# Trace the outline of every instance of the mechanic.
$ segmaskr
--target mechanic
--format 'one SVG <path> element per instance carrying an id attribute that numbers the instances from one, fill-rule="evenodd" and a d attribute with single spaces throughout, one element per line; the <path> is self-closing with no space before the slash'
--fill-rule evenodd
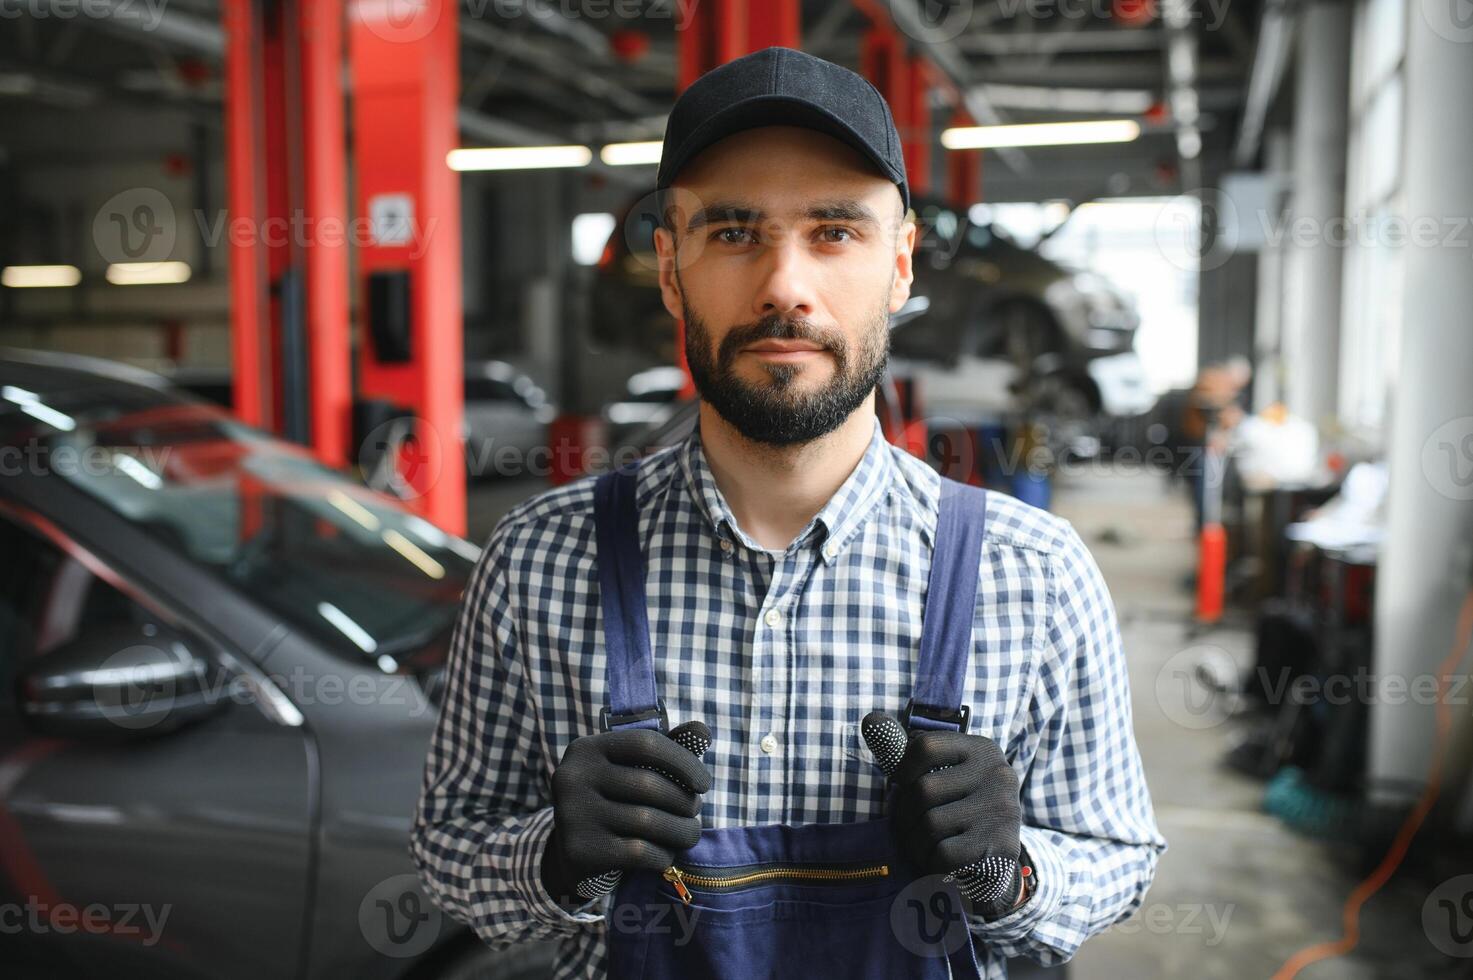
<path id="1" fill-rule="evenodd" d="M 939 875 L 1001 856 L 1018 859 L 1005 896 L 964 906 L 983 977 L 1004 978 L 1008 957 L 1063 962 L 1087 939 L 1140 907 L 1163 849 L 1133 733 L 1126 665 L 1112 601 L 1096 564 L 1071 523 L 996 492 L 965 518 L 978 530 L 960 564 L 976 584 L 961 613 L 960 726 L 949 713 L 912 736 L 892 781 L 879 768 L 859 724 L 875 708 L 900 716 L 928 672 L 917 664 L 933 562 L 953 532 L 937 535 L 945 482 L 934 470 L 881 437 L 874 393 L 887 365 L 889 316 L 909 298 L 916 233 L 898 134 L 885 99 L 855 72 L 788 48 L 768 48 L 713 69 L 682 93 L 669 116 L 657 180 L 664 223 L 654 232 L 664 306 L 685 324 L 685 354 L 700 398 L 698 428 L 682 443 L 641 460 L 631 480 L 629 541 L 642 553 L 648 668 L 661 698 L 659 715 L 609 726 L 614 656 L 608 652 L 593 478 L 546 491 L 516 506 L 494 528 L 467 589 L 453 639 L 446 695 L 428 761 L 410 849 L 431 898 L 493 948 L 559 939 L 556 978 L 609 976 L 611 898 L 583 899 L 578 884 L 605 871 L 654 879 L 710 835 L 875 821 L 889 814 L 898 852 L 920 872 Z M 710 725 L 711 750 L 699 757 L 664 734 L 671 723 L 695 719 Z"/>

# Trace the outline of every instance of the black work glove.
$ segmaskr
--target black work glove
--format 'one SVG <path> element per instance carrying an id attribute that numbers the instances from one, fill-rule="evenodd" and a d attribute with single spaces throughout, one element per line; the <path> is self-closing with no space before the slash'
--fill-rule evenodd
<path id="1" fill-rule="evenodd" d="M 553 776 L 551 791 L 555 823 L 542 858 L 541 874 L 544 887 L 562 906 L 571 909 L 587 903 L 574 892 L 578 882 L 593 874 L 636 869 L 662 870 L 674 863 L 674 853 L 692 848 L 700 838 L 700 796 L 710 789 L 712 776 L 700 759 L 665 733 L 651 729 L 626 729 L 577 737 L 567 747 Z"/>
<path id="2" fill-rule="evenodd" d="M 896 784 L 892 825 L 902 852 L 924 874 L 953 874 L 977 880 L 991 879 L 1000 882 L 995 894 L 972 902 L 974 911 L 986 919 L 997 919 L 1014 907 L 1021 888 L 1021 809 L 1019 780 L 998 745 L 986 736 L 947 731 L 930 730 L 912 732 L 893 777 Z"/>

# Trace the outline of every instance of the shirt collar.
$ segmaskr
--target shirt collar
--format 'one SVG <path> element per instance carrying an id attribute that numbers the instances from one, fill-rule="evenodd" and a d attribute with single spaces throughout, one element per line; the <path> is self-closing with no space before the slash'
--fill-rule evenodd
<path id="1" fill-rule="evenodd" d="M 827 563 L 837 559 L 854 535 L 875 511 L 880 496 L 890 488 L 894 470 L 890 448 L 876 416 L 869 444 L 854 470 L 814 517 L 795 538 L 788 551 L 822 541 L 821 555 Z M 739 527 L 716 483 L 704 453 L 698 424 L 681 448 L 680 463 L 693 496 L 716 535 L 734 539 L 751 550 L 767 551 Z"/>

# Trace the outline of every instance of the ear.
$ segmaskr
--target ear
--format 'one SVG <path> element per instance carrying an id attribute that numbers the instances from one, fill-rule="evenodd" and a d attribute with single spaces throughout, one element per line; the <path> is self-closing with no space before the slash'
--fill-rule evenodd
<path id="1" fill-rule="evenodd" d="M 897 312 L 909 298 L 913 279 L 913 250 L 917 233 L 917 226 L 912 216 L 913 212 L 908 210 L 897 236 L 895 255 L 895 266 L 896 272 L 891 290 L 889 309 L 891 313 Z"/>
<path id="2" fill-rule="evenodd" d="M 666 228 L 662 226 L 655 229 L 653 238 L 658 262 L 658 278 L 661 294 L 662 302 L 667 311 L 677 320 L 684 319 L 684 302 L 675 273 L 676 254 L 673 234 Z"/>

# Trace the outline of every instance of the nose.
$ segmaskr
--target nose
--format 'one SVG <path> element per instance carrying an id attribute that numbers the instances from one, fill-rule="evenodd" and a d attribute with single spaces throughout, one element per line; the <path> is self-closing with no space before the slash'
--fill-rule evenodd
<path id="1" fill-rule="evenodd" d="M 775 314 L 803 318 L 811 317 L 815 311 L 815 294 L 812 271 L 800 242 L 792 240 L 797 236 L 784 236 L 764 250 L 758 261 L 761 268 L 761 280 L 754 294 L 753 311 L 756 316 L 763 317 Z"/>

